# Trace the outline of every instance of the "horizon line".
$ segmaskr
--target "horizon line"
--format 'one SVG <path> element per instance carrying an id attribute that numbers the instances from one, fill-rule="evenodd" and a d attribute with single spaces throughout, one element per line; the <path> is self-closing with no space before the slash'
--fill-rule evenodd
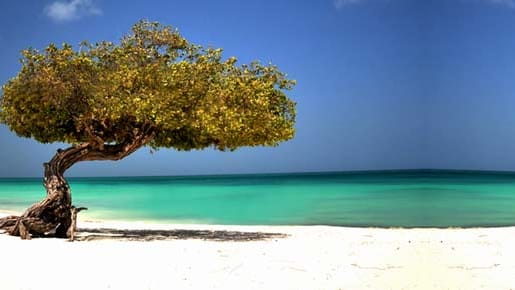
<path id="1" fill-rule="evenodd" d="M 460 173 L 471 173 L 494 174 L 507 174 L 505 175 L 515 174 L 515 170 L 464 169 L 452 169 L 430 168 L 405 168 L 401 169 L 378 169 L 338 170 L 314 171 L 294 171 L 288 172 L 284 171 L 268 172 L 242 173 L 226 173 L 220 174 L 216 173 L 210 174 L 188 174 L 166 175 L 112 175 L 90 176 L 66 176 L 67 179 L 84 178 L 126 178 L 171 177 L 204 177 L 227 176 L 241 176 L 264 175 L 286 175 L 290 174 L 305 175 L 328 174 L 359 174 L 382 173 L 391 173 L 414 172 L 424 173 L 437 172 Z M 28 179 L 43 178 L 42 174 L 41 176 L 28 176 L 8 177 L 0 176 L 0 179 Z"/>

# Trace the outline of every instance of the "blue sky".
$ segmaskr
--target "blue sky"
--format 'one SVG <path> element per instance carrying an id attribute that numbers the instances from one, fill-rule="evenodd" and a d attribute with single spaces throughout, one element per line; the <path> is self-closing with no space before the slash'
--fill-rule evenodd
<path id="1" fill-rule="evenodd" d="M 235 152 L 225 153 L 212 150 L 184 152 L 162 150 L 150 155 L 148 149 L 142 149 L 121 162 L 93 162 L 77 164 L 68 173 L 73 176 L 211 174 L 231 173 L 435 168 L 515 170 L 515 0 L 385 0 L 225 1 L 138 1 L 90 0 L 50 1 L 33 0 L 29 1 L 1 1 L 0 6 L 0 82 L 4 83 L 19 71 L 19 51 L 30 46 L 40 48 L 51 42 L 77 44 L 82 40 L 118 40 L 139 19 L 145 18 L 177 27 L 186 38 L 195 43 L 224 48 L 224 56 L 236 56 L 242 63 L 256 59 L 275 64 L 299 83 L 289 95 L 298 103 L 297 133 L 295 139 L 274 148 L 243 148 Z M 19 138 L 0 125 L 0 176 L 42 176 L 42 166 L 62 144 L 39 144 L 32 140 Z"/>

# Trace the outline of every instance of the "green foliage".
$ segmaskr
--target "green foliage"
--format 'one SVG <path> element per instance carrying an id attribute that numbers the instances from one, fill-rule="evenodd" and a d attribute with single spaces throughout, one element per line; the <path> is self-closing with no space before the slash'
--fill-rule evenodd
<path id="1" fill-rule="evenodd" d="M 236 58 L 222 59 L 222 50 L 203 47 L 191 44 L 172 28 L 155 23 L 141 21 L 133 26 L 131 33 L 122 38 L 119 44 L 104 42 L 92 44 L 83 41 L 77 51 L 65 43 L 61 47 L 51 44 L 43 51 L 28 48 L 22 52 L 22 68 L 18 75 L 6 83 L 2 88 L 0 120 L 19 136 L 34 138 L 41 143 L 62 142 L 75 144 L 83 142 L 113 144 L 124 142 L 133 131 L 151 125 L 156 135 L 149 145 L 154 148 L 171 147 L 182 150 L 199 149 L 211 146 L 221 150 L 232 149 L 242 146 L 275 145 L 294 136 L 295 104 L 283 93 L 294 85 L 294 81 L 289 80 L 274 66 L 257 63 L 238 65 Z"/>

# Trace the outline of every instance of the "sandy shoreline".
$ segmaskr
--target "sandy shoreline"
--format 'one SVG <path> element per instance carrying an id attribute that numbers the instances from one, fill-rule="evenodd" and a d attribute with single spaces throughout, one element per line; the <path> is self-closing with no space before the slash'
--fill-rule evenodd
<path id="1" fill-rule="evenodd" d="M 55 239 L 35 239 L 27 242 L 0 233 L 0 289 L 379 289 L 515 289 L 515 227 L 464 229 L 396 229 L 352 228 L 321 226 L 225 226 L 203 225 L 172 225 L 118 222 L 79 222 L 81 241 L 71 243 Z"/>

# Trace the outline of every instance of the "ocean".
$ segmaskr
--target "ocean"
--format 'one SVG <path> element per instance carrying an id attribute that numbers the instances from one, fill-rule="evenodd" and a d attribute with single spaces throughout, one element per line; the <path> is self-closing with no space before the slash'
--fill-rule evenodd
<path id="1" fill-rule="evenodd" d="M 515 173 L 467 171 L 423 170 L 271 174 L 201 176 L 68 178 L 72 189 L 73 203 L 77 206 L 84 206 L 90 209 L 80 214 L 80 218 L 137 221 L 147 221 L 171 223 L 192 223 L 242 225 L 323 225 L 379 227 L 466 227 L 515 225 Z M 43 198 L 45 194 L 41 179 L 33 178 L 17 178 L 13 179 L 0 179 L 0 210 L 22 211 L 33 203 Z"/>

